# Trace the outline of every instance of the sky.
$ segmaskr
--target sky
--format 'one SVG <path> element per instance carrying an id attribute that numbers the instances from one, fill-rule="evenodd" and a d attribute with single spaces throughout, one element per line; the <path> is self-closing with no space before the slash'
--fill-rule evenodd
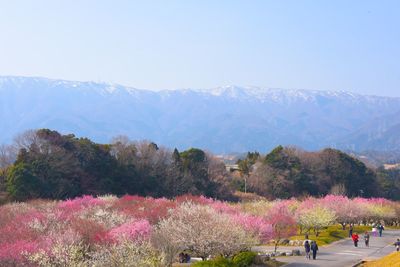
<path id="1" fill-rule="evenodd" d="M 37 76 L 59 79 L 116 83 L 143 89 L 211 88 L 228 85 L 327 90 L 346 90 L 364 94 L 400 96 L 400 1 L 337 0 L 333 1 L 279 0 L 274 1 L 198 0 L 159 0 L 128 1 L 116 0 L 109 1 L 93 0 L 12 0 L 0 0 L 0 75 Z"/>

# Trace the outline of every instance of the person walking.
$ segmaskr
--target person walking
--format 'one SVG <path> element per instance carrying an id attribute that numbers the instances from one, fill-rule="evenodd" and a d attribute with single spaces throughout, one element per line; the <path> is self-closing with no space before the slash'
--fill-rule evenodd
<path id="1" fill-rule="evenodd" d="M 372 235 L 375 237 L 377 237 L 377 226 L 374 224 L 372 227 Z"/>
<path id="2" fill-rule="evenodd" d="M 396 251 L 399 252 L 400 250 L 400 239 L 397 239 L 397 240 L 394 244 L 396 248 Z"/>
<path id="3" fill-rule="evenodd" d="M 311 247 L 310 245 L 312 252 L 313 256 L 313 260 L 317 259 L 316 258 L 317 253 L 318 249 L 318 245 L 317 245 L 316 241 L 312 241 L 311 243 Z"/>
<path id="4" fill-rule="evenodd" d="M 309 259 L 310 261 L 310 254 L 311 248 L 310 244 L 308 240 L 306 240 L 304 244 L 305 251 L 306 255 L 306 259 Z"/>
<path id="5" fill-rule="evenodd" d="M 350 224 L 349 229 L 349 237 L 352 237 L 353 231 L 353 226 L 354 225 Z"/>
<path id="6" fill-rule="evenodd" d="M 359 247 L 358 246 L 359 237 L 357 233 L 354 233 L 352 236 L 352 241 L 353 239 L 354 245 L 355 247 Z"/>
<path id="7" fill-rule="evenodd" d="M 379 224 L 378 227 L 379 236 L 382 237 L 382 233 L 384 229 L 384 226 L 381 224 Z"/>
<path id="8" fill-rule="evenodd" d="M 369 243 L 370 237 L 369 233 L 366 231 L 364 235 L 364 238 L 366 247 L 369 247 Z"/>
<path id="9" fill-rule="evenodd" d="M 311 241 L 313 241 L 309 239 L 309 235 L 307 233 L 305 236 L 305 240 L 303 242 L 303 247 L 305 244 L 307 240 L 308 242 L 311 246 Z"/>

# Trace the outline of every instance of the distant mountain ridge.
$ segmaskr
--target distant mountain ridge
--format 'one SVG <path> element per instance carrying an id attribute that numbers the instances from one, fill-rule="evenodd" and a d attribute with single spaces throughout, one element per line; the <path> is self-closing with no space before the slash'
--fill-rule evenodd
<path id="1" fill-rule="evenodd" d="M 27 129 L 50 128 L 66 133 L 73 132 L 80 136 L 86 136 L 100 142 L 109 142 L 111 138 L 117 135 L 126 135 L 133 139 L 148 139 L 160 144 L 181 149 L 196 147 L 210 150 L 215 153 L 243 152 L 253 150 L 265 152 L 278 145 L 296 145 L 310 150 L 328 147 L 356 150 L 388 150 L 400 149 L 400 98 L 361 95 L 343 91 L 327 91 L 274 89 L 255 87 L 226 86 L 207 90 L 201 89 L 166 90 L 155 92 L 112 84 L 89 82 L 81 82 L 24 77 L 0 77 L 0 143 L 9 142 L 17 134 Z"/>

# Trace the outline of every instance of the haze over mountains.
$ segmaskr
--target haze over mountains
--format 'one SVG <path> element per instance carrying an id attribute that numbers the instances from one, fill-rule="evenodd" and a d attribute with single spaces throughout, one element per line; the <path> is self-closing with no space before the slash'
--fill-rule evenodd
<path id="1" fill-rule="evenodd" d="M 99 142 L 109 142 L 113 136 L 126 135 L 133 139 L 147 139 L 172 148 L 186 149 L 190 147 L 197 147 L 219 153 L 242 152 L 256 150 L 263 152 L 268 151 L 277 145 L 293 145 L 312 150 L 327 147 L 334 147 L 358 151 L 367 150 L 400 150 L 400 98 L 360 95 L 343 91 L 337 92 L 301 90 L 292 90 L 229 86 L 206 90 L 167 90 L 156 92 L 103 83 L 66 81 L 41 78 L 15 77 L 0 77 L 0 143 L 10 142 L 15 135 L 28 129 L 47 128 L 91 138 Z"/>

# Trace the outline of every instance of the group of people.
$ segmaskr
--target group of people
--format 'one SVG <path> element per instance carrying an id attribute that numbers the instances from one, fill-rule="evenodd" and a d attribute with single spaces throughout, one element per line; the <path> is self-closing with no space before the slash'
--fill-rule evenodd
<path id="1" fill-rule="evenodd" d="M 312 256 L 315 261 L 318 249 L 318 246 L 316 242 L 308 239 L 308 235 L 306 235 L 305 238 L 306 239 L 303 244 L 305 249 L 307 259 L 311 259 L 311 253 L 312 251 Z M 353 224 L 350 224 L 349 231 L 349 237 L 352 238 L 355 247 L 358 247 L 359 238 L 360 238 L 357 232 L 353 232 Z M 379 232 L 379 236 L 382 237 L 382 233 L 384 229 L 383 225 L 379 223 L 379 224 L 373 226 L 372 231 L 373 235 L 377 237 L 376 232 Z M 370 235 L 368 231 L 366 231 L 363 236 L 366 248 L 367 247 L 369 247 L 370 237 Z M 397 239 L 397 242 L 395 242 L 396 250 L 400 252 L 400 239 Z"/>
<path id="2" fill-rule="evenodd" d="M 353 241 L 355 247 L 358 247 L 359 237 L 359 236 L 356 232 L 352 234 L 351 237 Z M 367 231 L 365 232 L 363 238 L 364 236 L 365 246 L 368 247 L 369 247 L 370 236 L 368 232 Z"/>
<path id="3" fill-rule="evenodd" d="M 308 239 L 308 236 L 306 236 L 306 240 L 304 241 L 304 245 L 307 259 L 311 259 L 311 251 L 312 253 L 312 257 L 314 261 L 316 258 L 317 253 L 318 249 L 318 245 L 317 245 L 316 241 L 312 241 Z"/>
<path id="4" fill-rule="evenodd" d="M 379 225 L 374 225 L 372 229 L 372 232 L 374 236 L 377 236 L 377 232 L 379 232 L 379 236 L 382 237 L 382 233 L 384 229 L 384 226 L 381 224 L 377 224 Z"/>
<path id="5" fill-rule="evenodd" d="M 179 263 L 189 263 L 191 259 L 190 255 L 186 253 L 181 252 L 179 255 Z"/>
<path id="6" fill-rule="evenodd" d="M 350 224 L 349 231 L 349 237 L 351 237 L 353 241 L 355 247 L 358 247 L 359 237 L 359 236 L 355 231 L 353 234 L 353 226 L 354 225 Z M 372 232 L 374 236 L 378 236 L 376 234 L 377 230 L 379 232 L 379 236 L 382 237 L 382 233 L 384 229 L 384 227 L 383 225 L 379 223 L 378 225 L 374 225 L 372 229 Z M 368 232 L 369 231 L 365 231 L 363 238 L 364 236 L 365 246 L 368 247 L 369 247 L 370 235 Z"/>

